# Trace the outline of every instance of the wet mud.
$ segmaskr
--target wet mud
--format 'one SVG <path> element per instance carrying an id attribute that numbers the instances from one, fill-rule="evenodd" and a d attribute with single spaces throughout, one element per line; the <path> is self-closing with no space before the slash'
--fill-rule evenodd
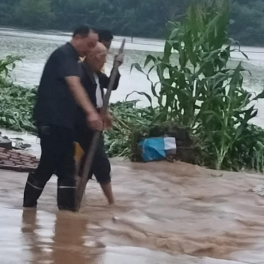
<path id="1" fill-rule="evenodd" d="M 264 199 L 251 191 L 256 185 L 263 183 L 263 176 L 243 173 L 231 173 L 211 171 L 196 166 L 179 163 L 172 164 L 168 163 L 132 164 L 128 162 L 112 161 L 113 169 L 113 187 L 116 198 L 116 206 L 108 206 L 96 182 L 90 181 L 87 187 L 85 199 L 79 214 L 58 211 L 56 205 L 56 177 L 49 182 L 39 202 L 38 210 L 23 210 L 22 205 L 23 190 L 27 174 L 4 171 L 0 171 L 1 182 L 0 189 L 0 248 L 1 264 L 22 264 L 26 263 L 47 264 L 55 263 L 60 264 L 160 264 L 180 263 L 189 264 L 215 264 L 264 263 Z"/>

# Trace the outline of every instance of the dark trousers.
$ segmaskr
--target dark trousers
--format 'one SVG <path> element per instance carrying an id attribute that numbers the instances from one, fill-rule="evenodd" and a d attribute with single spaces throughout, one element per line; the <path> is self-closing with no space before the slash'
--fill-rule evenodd
<path id="1" fill-rule="evenodd" d="M 41 194 L 46 184 L 54 173 L 56 173 L 58 177 L 57 203 L 60 210 L 74 210 L 75 196 L 75 181 L 74 176 L 75 172 L 74 157 L 73 159 L 74 151 L 74 131 L 66 128 L 53 126 L 44 126 L 39 128 L 39 136 L 41 140 L 41 148 L 42 152 L 39 165 L 34 174 L 30 174 L 27 181 L 24 193 L 24 207 L 34 207 L 37 205 L 37 201 Z"/>
<path id="2" fill-rule="evenodd" d="M 102 184 L 107 184 L 111 182 L 111 175 L 110 177 L 111 170 L 111 166 L 108 158 L 105 152 L 103 133 L 100 137 L 98 144 L 97 150 L 95 154 L 92 167 L 90 173 L 89 178 L 90 178 L 94 175 L 99 183 Z M 84 165 L 89 149 L 93 135 L 93 131 L 90 130 L 85 127 L 80 126 L 75 129 L 75 133 L 76 137 L 75 140 L 78 142 L 85 153 L 84 157 L 82 159 L 80 167 L 79 175 L 82 175 L 82 173 Z"/>

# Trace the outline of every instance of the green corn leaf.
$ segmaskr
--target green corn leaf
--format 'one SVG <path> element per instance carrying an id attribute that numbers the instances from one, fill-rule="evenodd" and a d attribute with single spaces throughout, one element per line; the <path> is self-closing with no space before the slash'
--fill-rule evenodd
<path id="1" fill-rule="evenodd" d="M 140 94 L 138 95 L 142 95 L 146 97 L 150 103 L 151 107 L 152 105 L 152 99 L 150 95 L 144 92 L 142 92 L 134 91 L 130 93 L 126 96 L 125 100 L 127 100 L 129 96 L 130 96 L 135 93 Z"/>

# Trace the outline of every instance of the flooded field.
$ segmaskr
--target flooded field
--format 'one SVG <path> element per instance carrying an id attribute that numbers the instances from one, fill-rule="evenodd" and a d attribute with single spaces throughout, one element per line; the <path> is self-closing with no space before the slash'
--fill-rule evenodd
<path id="1" fill-rule="evenodd" d="M 56 204 L 56 176 L 49 182 L 39 202 L 38 210 L 23 210 L 22 203 L 24 186 L 27 178 L 26 174 L 0 170 L 1 179 L 0 192 L 0 264 L 147 264 L 264 264 L 264 199 L 251 190 L 258 185 L 263 185 L 263 176 L 243 173 L 233 173 L 214 171 L 182 163 L 159 163 L 141 164 L 112 160 L 113 172 L 113 187 L 116 198 L 116 206 L 108 206 L 97 182 L 89 181 L 81 211 L 77 214 L 58 211 Z M 24 61 L 18 64 L 13 76 L 15 82 L 26 87 L 37 86 L 46 59 L 55 48 L 69 40 L 69 34 L 60 32 L 34 32 L 6 29 L 0 29 L 0 58 L 9 54 L 25 56 Z M 131 63 L 143 61 L 146 54 L 162 52 L 163 41 L 159 40 L 134 39 L 134 43 L 127 43 L 125 62 L 121 69 L 122 78 L 119 90 L 113 94 L 112 101 L 124 100 L 127 94 L 135 90 L 148 92 L 151 88 L 144 76 L 136 71 L 130 72 Z M 245 67 L 251 71 L 251 74 L 245 73 L 245 87 L 252 92 L 260 92 L 263 88 L 264 49 L 243 47 L 249 56 L 249 61 L 243 59 Z M 32 145 L 30 152 L 36 156 L 40 154 L 38 140 L 30 135 L 15 133 L 1 129 L 2 133 L 10 138 L 19 136 Z M 264 127 L 264 101 L 258 101 L 259 114 L 253 122 Z M 120 44 L 122 37 L 116 37 L 107 65 L 107 72 L 111 69 L 113 54 Z M 235 65 L 242 57 L 236 51 L 233 55 Z M 144 99 L 135 94 L 131 99 Z M 146 101 L 142 100 L 142 105 L 147 105 Z"/>
<path id="2" fill-rule="evenodd" d="M 70 40 L 70 33 L 49 31 L 49 32 L 26 31 L 7 28 L 0 28 L 0 58 L 11 54 L 16 55 L 24 56 L 23 61 L 18 63 L 13 75 L 14 82 L 25 87 L 32 87 L 38 85 L 45 62 L 51 53 L 59 46 Z M 131 63 L 143 63 L 147 54 L 157 55 L 163 51 L 164 41 L 152 39 L 134 38 L 132 43 L 129 37 L 127 40 L 124 63 L 120 69 L 121 73 L 121 78 L 118 90 L 112 94 L 111 101 L 113 102 L 125 100 L 126 96 L 133 91 L 143 91 L 151 94 L 151 87 L 145 76 L 136 70 L 131 71 Z M 263 77 L 264 67 L 264 48 L 246 47 L 242 47 L 242 50 L 247 53 L 249 60 L 245 59 L 239 52 L 232 52 L 233 60 L 231 67 L 235 67 L 240 59 L 245 67 L 250 72 L 245 72 L 244 87 L 252 92 L 260 92 L 264 87 Z M 106 66 L 106 71 L 108 74 L 111 70 L 113 62 L 113 56 L 121 44 L 122 36 L 115 36 L 110 54 Z M 260 100 L 257 104 L 259 111 L 258 116 L 254 119 L 254 123 L 264 127 L 264 100 Z M 140 100 L 138 106 L 145 106 L 149 104 L 148 100 L 144 97 L 137 94 L 133 94 L 128 99 Z M 159 80 L 154 72 L 151 76 L 153 81 Z"/>
<path id="3" fill-rule="evenodd" d="M 264 264 L 264 199 L 250 191 L 255 185 L 263 183 L 262 176 L 239 173 L 225 173 L 210 171 L 196 166 L 179 163 L 172 164 L 168 163 L 136 164 L 118 161 L 112 161 L 113 169 L 113 184 L 116 197 L 116 205 L 112 207 L 107 206 L 98 184 L 93 181 L 89 182 L 84 203 L 79 214 L 58 212 L 56 205 L 56 180 L 55 176 L 48 184 L 39 202 L 38 210 L 22 210 L 23 189 L 26 179 L 26 175 L 12 172 L 0 171 L 2 183 L 0 189 L 0 246 L 1 264 L 22 264 L 26 263 L 43 264 L 87 264 L 173 264 L 177 263 L 192 264 L 243 264 L 248 263 Z"/>

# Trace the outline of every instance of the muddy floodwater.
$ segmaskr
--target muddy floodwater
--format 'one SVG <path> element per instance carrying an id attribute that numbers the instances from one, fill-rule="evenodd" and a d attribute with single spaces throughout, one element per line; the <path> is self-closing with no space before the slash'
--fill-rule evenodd
<path id="1" fill-rule="evenodd" d="M 80 213 L 58 212 L 56 205 L 56 176 L 48 183 L 39 202 L 38 210 L 22 210 L 23 189 L 27 178 L 27 174 L 4 171 L 0 171 L 0 264 L 152 264 L 264 264 L 264 199 L 252 191 L 254 187 L 263 185 L 263 175 L 211 171 L 200 167 L 181 163 L 157 163 L 141 164 L 112 160 L 113 187 L 116 198 L 116 206 L 108 206 L 97 183 L 91 180 L 88 184 L 86 194 Z M 0 33 L 0 58 L 11 54 L 24 56 L 23 62 L 19 62 L 12 75 L 14 82 L 26 87 L 32 87 L 38 84 L 45 61 L 53 50 L 70 39 L 70 34 L 55 32 L 33 32 L 1 28 Z M 133 43 L 128 41 L 125 52 L 126 56 L 120 71 L 122 75 L 119 89 L 111 98 L 112 102 L 123 101 L 133 90 L 150 92 L 150 86 L 144 75 L 136 71 L 130 72 L 131 63 L 142 63 L 148 53 L 156 55 L 162 51 L 165 42 L 158 40 L 134 39 Z M 237 66 L 238 60 L 243 59 L 243 64 L 252 74 L 245 73 L 245 88 L 252 92 L 257 93 L 263 90 L 264 48 L 242 47 L 249 56 L 249 60 L 244 60 L 238 52 L 233 53 L 232 66 Z M 26 134 L 19 136 L 32 145 L 31 153 L 39 156 L 39 141 L 34 137 Z M 264 127 L 264 100 L 260 100 L 256 105 L 259 110 L 258 116 L 254 119 L 254 123 Z M 122 37 L 115 37 L 112 50 L 106 65 L 106 70 L 110 72 L 112 65 L 113 55 L 119 47 Z M 137 94 L 133 94 L 130 99 L 141 100 L 142 106 L 149 104 Z M 12 138 L 17 134 L 1 129 L 4 135 Z M 154 74 L 150 76 L 156 81 L 158 77 Z"/>
<path id="2" fill-rule="evenodd" d="M 49 182 L 39 202 L 38 210 L 23 210 L 21 206 L 23 194 L 23 189 L 27 175 L 19 173 L 0 171 L 1 178 L 0 193 L 0 248 L 1 264 L 24 264 L 28 263 L 41 264 L 149 264 L 229 264 L 248 263 L 264 264 L 264 199 L 251 191 L 255 186 L 263 183 L 263 176 L 240 173 L 224 173 L 207 170 L 199 167 L 178 162 L 173 164 L 167 163 L 135 164 L 119 161 L 112 161 L 113 169 L 113 184 L 116 197 L 116 206 L 108 207 L 96 181 L 90 181 L 87 187 L 85 199 L 80 213 L 74 213 L 58 212 L 56 205 L 56 177 Z"/>

